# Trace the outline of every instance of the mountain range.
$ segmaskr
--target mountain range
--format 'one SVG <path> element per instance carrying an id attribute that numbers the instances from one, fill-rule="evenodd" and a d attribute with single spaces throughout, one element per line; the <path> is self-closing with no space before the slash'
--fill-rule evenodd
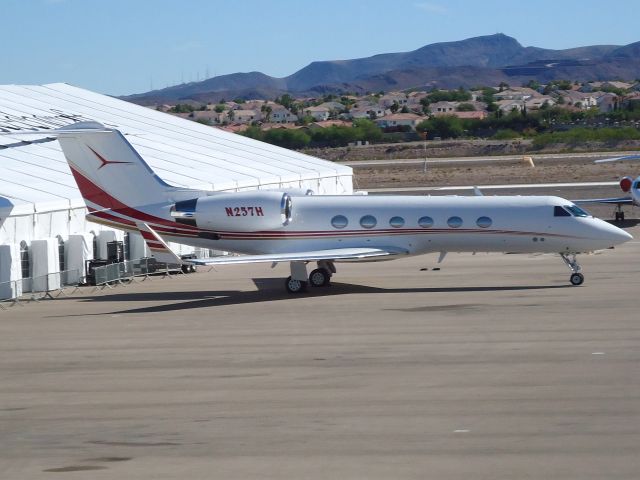
<path id="1" fill-rule="evenodd" d="M 240 97 L 245 98 L 272 99 L 284 93 L 300 96 L 316 96 L 322 94 L 348 92 L 360 93 L 389 90 L 471 87 L 481 85 L 497 85 L 501 82 L 517 85 L 533 80 L 543 83 L 556 79 L 587 81 L 622 79 L 631 80 L 640 77 L 640 41 L 625 46 L 613 45 L 597 45 L 559 50 L 522 46 L 516 39 L 504 34 L 495 34 L 457 41 L 430 44 L 410 52 L 387 53 L 359 59 L 313 62 L 293 74 L 283 78 L 272 77 L 260 72 L 235 73 L 120 98 L 145 105 L 186 101 L 211 102 Z"/>

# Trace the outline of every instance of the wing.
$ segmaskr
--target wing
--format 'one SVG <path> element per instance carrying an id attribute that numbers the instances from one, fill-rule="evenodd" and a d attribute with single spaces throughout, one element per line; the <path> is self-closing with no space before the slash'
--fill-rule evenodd
<path id="1" fill-rule="evenodd" d="M 298 261 L 340 260 L 345 261 L 358 261 L 390 259 L 395 256 L 409 254 L 406 250 L 390 248 L 342 248 L 338 249 L 332 249 L 302 252 L 252 255 L 226 256 L 206 259 L 190 259 L 184 261 L 198 265 L 213 265 L 257 263 L 272 262 L 272 263 Z"/>
<path id="2" fill-rule="evenodd" d="M 312 261 L 327 260 L 358 261 L 389 259 L 394 256 L 408 254 L 408 251 L 395 248 L 347 248 L 322 250 L 302 252 L 252 255 L 224 256 L 206 259 L 182 259 L 175 254 L 161 237 L 148 224 L 140 222 L 136 224 L 154 257 L 163 262 L 179 264 L 186 263 L 198 265 L 214 265 L 260 263 L 270 262 L 272 263 L 298 261 Z"/>
<path id="3" fill-rule="evenodd" d="M 571 200 L 575 203 L 579 204 L 598 203 L 606 204 L 627 205 L 632 205 L 635 203 L 631 197 L 619 197 L 617 198 L 607 198 L 593 199 L 589 199 Z"/>

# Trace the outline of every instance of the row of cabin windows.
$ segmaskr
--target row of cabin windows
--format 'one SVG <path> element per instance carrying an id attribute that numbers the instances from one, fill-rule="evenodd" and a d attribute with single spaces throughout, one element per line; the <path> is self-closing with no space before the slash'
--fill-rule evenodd
<path id="1" fill-rule="evenodd" d="M 360 227 L 368 229 L 374 228 L 377 224 L 377 219 L 372 215 L 365 215 L 360 218 Z M 349 224 L 347 217 L 343 215 L 336 215 L 331 220 L 332 226 L 337 229 L 343 229 Z M 457 216 L 448 217 L 447 224 L 450 228 L 458 228 L 463 225 L 463 221 L 461 217 Z M 394 216 L 389 219 L 389 225 L 394 228 L 400 228 L 405 225 L 405 221 L 403 217 L 398 216 Z M 428 216 L 423 216 L 418 219 L 418 225 L 423 228 L 431 228 L 434 224 L 434 220 Z M 489 228 L 492 224 L 492 219 L 486 216 L 481 216 L 476 221 L 476 225 L 481 228 Z"/>

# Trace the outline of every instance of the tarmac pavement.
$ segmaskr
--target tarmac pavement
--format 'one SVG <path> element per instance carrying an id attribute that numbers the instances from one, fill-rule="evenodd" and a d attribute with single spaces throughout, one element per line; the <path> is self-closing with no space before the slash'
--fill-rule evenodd
<path id="1" fill-rule="evenodd" d="M 543 255 L 449 255 L 436 271 L 437 254 L 382 263 L 340 265 L 332 286 L 294 297 L 283 292 L 287 265 L 226 266 L 214 271 L 142 282 L 94 293 L 89 288 L 71 297 L 16 306 L 0 312 L 0 478 L 22 480 L 47 478 L 118 479 L 470 479 L 637 479 L 640 471 L 640 329 L 637 312 L 640 227 L 632 227 L 636 240 L 598 255 L 580 257 L 587 281 L 580 288 L 568 285 L 569 271 L 558 257 Z"/>

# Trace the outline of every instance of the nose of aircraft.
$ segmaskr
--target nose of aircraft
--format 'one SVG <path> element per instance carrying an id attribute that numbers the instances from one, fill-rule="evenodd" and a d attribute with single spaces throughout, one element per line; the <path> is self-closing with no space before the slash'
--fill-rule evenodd
<path id="1" fill-rule="evenodd" d="M 632 235 L 624 230 L 604 221 L 599 221 L 599 229 L 601 230 L 603 238 L 604 239 L 611 243 L 611 245 L 616 245 L 621 244 L 633 239 Z"/>

